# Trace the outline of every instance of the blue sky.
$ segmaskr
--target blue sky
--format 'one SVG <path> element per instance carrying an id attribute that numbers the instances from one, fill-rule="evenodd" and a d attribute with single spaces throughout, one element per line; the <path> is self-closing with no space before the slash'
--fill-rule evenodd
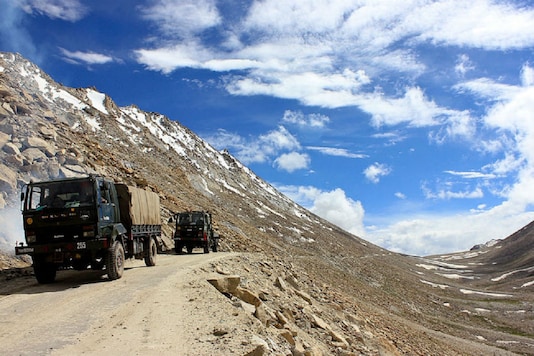
<path id="1" fill-rule="evenodd" d="M 1 0 L 0 50 L 18 52 L 36 63 L 56 80 L 71 87 L 94 86 L 123 106 L 136 103 L 142 110 L 160 112 L 188 127 L 219 149 L 226 149 L 264 179 L 313 212 L 374 243 L 397 252 L 424 255 L 465 250 L 478 243 L 507 236 L 534 219 L 534 1 L 445 0 L 298 0 L 229 1 L 205 0 L 95 1 L 67 0 Z"/>

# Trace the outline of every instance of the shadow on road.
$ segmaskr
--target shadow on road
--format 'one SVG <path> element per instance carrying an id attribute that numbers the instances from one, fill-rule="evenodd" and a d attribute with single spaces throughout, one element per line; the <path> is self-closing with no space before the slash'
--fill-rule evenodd
<path id="1" fill-rule="evenodd" d="M 112 283 L 108 278 L 105 270 L 86 270 L 82 271 L 70 270 L 58 270 L 55 282 L 48 284 L 39 284 L 33 275 L 32 266 L 25 268 L 13 268 L 1 271 L 0 276 L 0 280 L 4 280 L 0 285 L 0 296 L 5 296 L 13 294 L 34 294 L 54 292 L 80 287 L 82 285 L 107 282 Z M 124 271 L 139 268 L 139 266 L 127 266 Z"/>

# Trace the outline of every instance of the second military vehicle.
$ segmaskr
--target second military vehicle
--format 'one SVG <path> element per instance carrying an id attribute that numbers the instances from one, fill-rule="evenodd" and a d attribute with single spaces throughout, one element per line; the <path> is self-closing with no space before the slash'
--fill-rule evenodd
<path id="1" fill-rule="evenodd" d="M 173 218 L 175 219 L 176 223 L 174 238 L 176 252 L 180 255 L 183 251 L 184 246 L 190 255 L 196 246 L 202 248 L 204 253 L 209 253 L 210 249 L 214 252 L 218 251 L 219 234 L 214 231 L 212 224 L 212 217 L 211 213 L 204 211 L 188 211 L 174 214 L 168 222 L 173 222 Z"/>

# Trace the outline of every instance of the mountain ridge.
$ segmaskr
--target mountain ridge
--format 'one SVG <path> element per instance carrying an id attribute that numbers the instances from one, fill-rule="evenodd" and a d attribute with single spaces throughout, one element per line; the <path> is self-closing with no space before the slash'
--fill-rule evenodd
<path id="1" fill-rule="evenodd" d="M 306 210 L 283 195 L 226 151 L 219 152 L 179 123 L 157 113 L 148 113 L 133 105 L 118 107 L 109 96 L 91 88 L 67 88 L 56 82 L 36 66 L 17 54 L 0 53 L 0 184 L 2 191 L 0 209 L 15 209 L 20 186 L 31 179 L 41 180 L 90 173 L 102 174 L 117 180 L 153 190 L 161 196 L 163 221 L 173 212 L 188 209 L 202 209 L 212 211 L 216 228 L 221 235 L 221 250 L 256 253 L 265 260 L 284 266 L 284 278 L 298 278 L 318 301 L 324 293 L 326 309 L 339 308 L 360 316 L 359 327 L 369 331 L 369 335 L 354 338 L 348 346 L 320 340 L 327 352 L 364 354 L 416 354 L 462 354 L 461 348 L 453 344 L 456 337 L 474 343 L 468 354 L 486 354 L 488 344 L 497 352 L 534 354 L 532 321 L 534 311 L 525 306 L 532 300 L 532 285 L 528 285 L 532 257 L 525 250 L 531 240 L 530 227 L 511 240 L 505 239 L 497 244 L 474 252 L 425 257 L 405 256 L 388 251 L 349 233 Z M 19 229 L 16 238 L 0 235 L 0 247 L 13 248 L 15 240 L 21 241 L 23 234 Z M 165 249 L 172 249 L 171 226 L 165 223 L 163 230 Z M 527 271 L 511 274 L 504 285 L 491 280 L 512 272 L 520 267 Z M 523 264 L 514 264 L 510 256 L 523 251 Z M 330 323 L 342 326 L 348 321 L 322 315 Z M 524 241 L 519 249 L 516 240 Z M 451 340 L 441 341 L 446 334 Z M 497 247 L 509 245 L 508 250 Z M 519 314 L 522 320 L 513 320 Z"/>

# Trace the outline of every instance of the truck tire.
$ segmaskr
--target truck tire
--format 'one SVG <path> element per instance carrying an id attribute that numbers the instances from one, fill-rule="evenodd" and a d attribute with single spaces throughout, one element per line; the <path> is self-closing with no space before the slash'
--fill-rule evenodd
<path id="1" fill-rule="evenodd" d="M 112 246 L 108 251 L 106 258 L 106 268 L 109 280 L 115 280 L 121 278 L 124 270 L 124 264 L 125 258 L 124 247 L 120 241 L 115 241 Z"/>
<path id="2" fill-rule="evenodd" d="M 210 252 L 210 243 L 208 242 L 206 242 L 203 249 L 204 254 L 206 254 Z"/>
<path id="3" fill-rule="evenodd" d="M 34 260 L 33 265 L 34 273 L 38 283 L 43 284 L 47 284 L 55 282 L 56 272 L 56 268 L 54 264 L 46 261 L 46 256 L 38 257 L 34 256 L 33 259 Z"/>
<path id="4" fill-rule="evenodd" d="M 175 250 L 177 254 L 182 254 L 183 252 L 183 245 L 178 243 L 176 243 L 175 246 Z"/>
<path id="5" fill-rule="evenodd" d="M 156 264 L 157 249 L 157 245 L 155 239 L 151 237 L 150 237 L 146 247 L 145 257 L 144 258 L 146 266 L 155 266 Z"/>

